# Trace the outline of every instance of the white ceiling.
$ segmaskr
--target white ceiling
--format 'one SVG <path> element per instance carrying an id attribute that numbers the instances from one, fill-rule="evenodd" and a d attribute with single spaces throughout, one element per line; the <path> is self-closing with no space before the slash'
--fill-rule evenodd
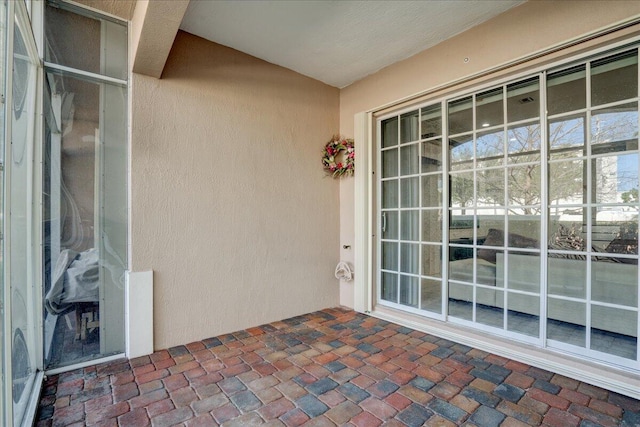
<path id="1" fill-rule="evenodd" d="M 304 1 L 282 0 L 191 0 L 181 25 L 182 30 L 298 72 L 339 88 L 344 87 L 378 70 L 415 54 L 524 2 L 526 0 L 433 0 L 411 1 L 310 0 Z"/>

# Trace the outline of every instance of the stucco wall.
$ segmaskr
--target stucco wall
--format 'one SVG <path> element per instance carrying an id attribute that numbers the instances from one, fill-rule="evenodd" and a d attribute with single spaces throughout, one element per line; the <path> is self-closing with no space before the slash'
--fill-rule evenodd
<path id="1" fill-rule="evenodd" d="M 233 331 L 336 305 L 339 301 L 338 285 L 332 273 L 339 257 L 339 184 L 324 174 L 320 161 L 322 146 L 339 128 L 339 90 L 307 77 L 179 31 L 160 80 L 134 74 L 132 93 L 132 271 L 154 269 L 154 340 L 157 349 Z"/>
<path id="2" fill-rule="evenodd" d="M 73 0 L 79 3 L 116 16 L 122 19 L 129 20 L 132 18 L 133 12 L 136 4 L 136 0 Z"/>
<path id="3" fill-rule="evenodd" d="M 341 90 L 340 95 L 340 130 L 342 134 L 353 135 L 354 115 L 359 112 L 374 109 L 381 106 L 481 72 L 555 46 L 634 16 L 640 14 L 640 1 L 544 1 L 538 0 L 528 2 L 512 9 L 476 27 L 405 60 L 388 67 Z M 352 245 L 354 240 L 354 180 L 344 180 L 340 183 L 341 203 L 340 208 L 341 224 L 340 233 L 341 245 Z M 340 303 L 353 308 L 353 286 L 348 283 L 340 283 Z M 341 258 L 353 261 L 353 251 L 341 249 Z"/>

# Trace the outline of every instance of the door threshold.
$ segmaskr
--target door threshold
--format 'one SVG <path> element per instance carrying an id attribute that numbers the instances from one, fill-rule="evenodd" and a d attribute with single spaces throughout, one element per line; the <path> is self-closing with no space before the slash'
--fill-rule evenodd
<path id="1" fill-rule="evenodd" d="M 50 369 L 45 371 L 45 375 L 56 375 L 74 370 L 96 365 L 120 359 L 126 359 L 125 353 L 121 353 L 113 355 L 91 360 L 62 367 Z"/>

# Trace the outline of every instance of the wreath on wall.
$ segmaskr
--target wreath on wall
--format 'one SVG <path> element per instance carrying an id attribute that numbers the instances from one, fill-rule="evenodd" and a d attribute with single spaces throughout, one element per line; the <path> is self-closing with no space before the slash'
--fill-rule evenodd
<path id="1" fill-rule="evenodd" d="M 353 139 L 347 139 L 336 135 L 327 143 L 323 151 L 322 163 L 324 167 L 334 178 L 353 175 L 354 171 L 355 154 L 354 149 L 354 143 Z"/>

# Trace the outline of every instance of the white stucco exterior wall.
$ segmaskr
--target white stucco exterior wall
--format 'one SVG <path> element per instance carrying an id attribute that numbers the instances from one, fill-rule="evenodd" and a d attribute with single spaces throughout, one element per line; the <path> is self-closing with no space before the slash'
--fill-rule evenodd
<path id="1" fill-rule="evenodd" d="M 333 271 L 339 257 L 339 182 L 326 176 L 320 162 L 322 147 L 339 128 L 339 90 L 285 69 L 179 31 L 160 80 L 134 74 L 132 94 L 132 271 L 154 270 L 154 347 L 164 348 L 250 327 L 339 304 L 339 287 Z"/>

